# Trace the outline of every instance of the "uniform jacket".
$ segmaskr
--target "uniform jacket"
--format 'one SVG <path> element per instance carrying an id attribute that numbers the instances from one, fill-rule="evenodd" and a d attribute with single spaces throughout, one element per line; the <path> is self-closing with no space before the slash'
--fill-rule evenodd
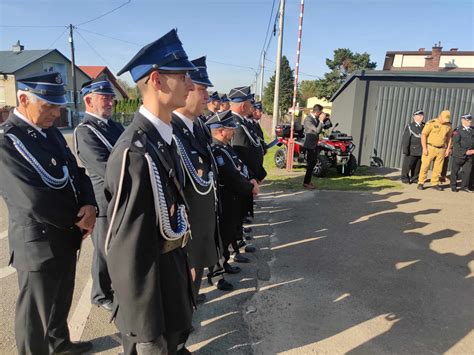
<path id="1" fill-rule="evenodd" d="M 121 134 L 124 130 L 123 126 L 109 119 L 107 124 L 95 117 L 86 113 L 83 122 L 75 129 L 74 136 L 76 153 L 82 164 L 87 169 L 93 185 L 96 198 L 98 205 L 100 217 L 105 217 L 107 213 L 107 203 L 104 193 L 104 182 L 106 166 L 111 150 Z"/>
<path id="2" fill-rule="evenodd" d="M 246 172 L 247 168 L 239 158 L 234 150 L 231 146 L 214 139 L 212 146 L 212 150 L 218 169 L 218 178 L 219 194 L 222 208 L 222 212 L 220 216 L 221 234 L 224 246 L 231 242 L 236 233 L 236 229 L 241 223 L 242 219 L 246 214 L 246 210 L 249 206 L 249 201 L 251 202 L 253 197 L 252 193 L 253 185 L 250 181 Z"/>
<path id="3" fill-rule="evenodd" d="M 263 148 L 258 137 L 254 132 L 252 127 L 247 124 L 246 120 L 236 113 L 233 113 L 235 121 L 238 127 L 235 130 L 234 136 L 232 140 L 232 147 L 237 155 L 247 167 L 251 178 L 255 178 L 259 181 L 263 180 L 267 174 L 263 166 Z"/>
<path id="4" fill-rule="evenodd" d="M 446 148 L 449 140 L 449 138 L 452 132 L 451 126 L 447 124 L 441 124 L 438 119 L 432 119 L 425 125 L 421 133 L 427 137 L 427 144 L 439 148 Z"/>
<path id="5" fill-rule="evenodd" d="M 453 157 L 463 159 L 467 159 L 466 151 L 474 148 L 474 129 L 471 127 L 465 128 L 461 126 L 455 129 L 453 133 Z"/>
<path id="6" fill-rule="evenodd" d="M 307 149 L 316 149 L 318 145 L 319 135 L 323 127 L 323 123 L 316 118 L 308 114 L 304 120 L 303 126 L 304 126 L 305 139 L 304 142 L 303 147 Z"/>
<path id="7" fill-rule="evenodd" d="M 10 263 L 19 270 L 30 271 L 43 270 L 60 266 L 61 256 L 75 252 L 80 246 L 83 234 L 75 224 L 78 220 L 77 213 L 83 205 L 96 205 L 91 182 L 83 169 L 78 167 L 76 160 L 60 131 L 54 127 L 43 130 L 47 135 L 46 139 L 34 128 L 12 113 L 1 129 L 0 138 L 0 193 L 4 198 L 9 210 L 9 227 Z M 40 175 L 15 147 L 10 135 L 17 137 L 41 168 L 52 177 L 60 179 L 64 176 L 63 165 L 69 172 L 70 180 L 64 187 L 57 189 L 49 187 L 43 180 Z"/>
<path id="8" fill-rule="evenodd" d="M 189 215 L 191 227 L 192 237 L 188 244 L 188 253 L 191 267 L 204 268 L 217 263 L 218 259 L 219 238 L 217 224 L 217 204 L 215 187 L 217 178 L 217 169 L 214 164 L 212 153 L 208 145 L 206 136 L 199 126 L 199 123 L 195 121 L 193 125 L 193 134 L 180 117 L 174 114 L 172 116 L 173 133 L 181 143 L 188 158 L 189 158 L 193 168 L 197 175 L 208 181 L 211 176 L 212 187 L 201 186 L 198 181 L 194 178 L 192 169 L 185 169 L 185 176 L 184 193 L 189 205 Z M 185 166 L 185 161 L 180 151 L 183 166 Z M 202 195 L 196 192 L 195 187 Z"/>
<path id="9" fill-rule="evenodd" d="M 162 236 L 160 228 L 164 228 L 155 212 L 155 198 L 150 176 L 148 157 L 154 162 L 160 178 L 163 192 L 166 202 L 171 226 L 174 231 L 177 227 L 178 204 L 184 203 L 178 191 L 183 181 L 183 175 L 175 147 L 167 145 L 151 122 L 137 111 L 132 122 L 126 129 L 117 142 L 109 158 L 106 171 L 105 186 L 105 195 L 109 202 L 108 213 L 111 234 L 106 247 L 108 251 L 107 263 L 114 290 L 114 302 L 117 306 L 116 315 L 117 325 L 121 333 L 129 335 L 134 342 L 146 342 L 156 339 L 165 332 L 177 332 L 190 328 L 192 312 L 192 287 L 186 249 L 179 247 L 167 253 L 161 253 L 165 240 Z M 161 156 L 172 171 L 167 170 L 153 148 L 160 151 Z M 177 187 L 170 177 L 175 174 L 179 182 Z M 121 180 L 123 181 L 121 194 L 118 193 Z"/>
<path id="10" fill-rule="evenodd" d="M 419 126 L 415 121 L 411 121 L 405 128 L 402 139 L 402 151 L 404 155 L 411 156 L 421 156 L 422 154 L 421 135 L 424 125 L 423 121 Z"/>

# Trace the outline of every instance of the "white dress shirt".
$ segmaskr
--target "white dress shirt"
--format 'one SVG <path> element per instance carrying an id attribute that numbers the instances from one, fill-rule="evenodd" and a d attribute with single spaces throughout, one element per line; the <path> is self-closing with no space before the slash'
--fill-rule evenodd
<path id="1" fill-rule="evenodd" d="M 171 124 L 168 124 L 163 121 L 159 118 L 157 117 L 149 111 L 142 105 L 141 107 L 140 105 L 139 113 L 141 114 L 150 121 L 157 130 L 158 131 L 160 135 L 167 144 L 171 145 L 172 141 L 172 137 L 173 131 Z"/>

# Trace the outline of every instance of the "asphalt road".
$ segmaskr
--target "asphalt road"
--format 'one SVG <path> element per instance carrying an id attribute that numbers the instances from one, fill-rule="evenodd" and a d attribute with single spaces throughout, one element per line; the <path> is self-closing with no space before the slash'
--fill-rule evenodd
<path id="1" fill-rule="evenodd" d="M 439 192 L 430 189 L 420 192 L 412 185 L 400 191 L 383 191 L 374 193 L 306 191 L 288 193 L 266 189 L 259 199 L 253 228 L 254 242 L 261 250 L 252 257 L 252 263 L 241 265 L 243 273 L 226 277 L 237 287 L 232 293 L 224 293 L 202 282 L 209 300 L 196 311 L 194 322 L 195 329 L 187 346 L 198 354 L 219 354 L 228 352 L 239 354 L 309 353 L 330 354 L 344 353 L 365 354 L 469 354 L 474 348 L 474 218 L 474 196 L 461 193 Z M 88 239 L 84 244 L 78 266 L 74 299 L 69 320 L 72 339 L 93 340 L 95 353 L 117 354 L 121 349 L 119 336 L 106 311 L 90 306 L 90 268 L 92 252 L 92 244 Z M 15 354 L 13 326 L 15 300 L 18 288 L 14 270 L 7 268 L 8 254 L 6 210 L 0 198 L 0 354 Z"/>

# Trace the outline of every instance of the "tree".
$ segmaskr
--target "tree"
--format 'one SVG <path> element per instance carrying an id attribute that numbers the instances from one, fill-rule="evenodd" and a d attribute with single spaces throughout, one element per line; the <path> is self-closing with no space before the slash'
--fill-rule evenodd
<path id="1" fill-rule="evenodd" d="M 326 60 L 326 64 L 331 71 L 325 74 L 323 79 L 315 80 L 315 96 L 321 98 L 329 99 L 337 90 L 350 74 L 357 70 L 368 69 L 374 69 L 376 66 L 376 62 L 371 62 L 369 54 L 365 52 L 363 53 L 353 53 L 350 49 L 344 48 L 341 48 L 334 50 L 334 55 L 332 60 L 328 58 Z"/>
<path id="2" fill-rule="evenodd" d="M 136 85 L 132 86 L 127 82 L 126 81 L 121 79 L 117 79 L 118 84 L 123 88 L 128 95 L 130 99 L 140 98 L 141 97 L 137 87 Z"/>
<path id="3" fill-rule="evenodd" d="M 281 61 L 280 84 L 280 91 L 279 100 L 280 112 L 286 113 L 292 105 L 293 94 L 294 86 L 294 78 L 293 71 L 290 66 L 287 57 L 283 56 Z M 264 90 L 263 101 L 264 111 L 269 114 L 273 114 L 274 93 L 275 89 L 275 72 L 270 79 L 268 84 Z"/>
<path id="4" fill-rule="evenodd" d="M 309 98 L 314 97 L 316 96 L 318 91 L 317 86 L 316 80 L 302 80 L 299 86 L 300 96 L 302 100 L 302 101 L 306 102 Z"/>

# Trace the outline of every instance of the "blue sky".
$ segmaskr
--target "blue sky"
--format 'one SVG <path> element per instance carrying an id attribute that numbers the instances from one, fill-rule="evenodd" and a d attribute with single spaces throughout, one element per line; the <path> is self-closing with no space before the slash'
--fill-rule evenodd
<path id="1" fill-rule="evenodd" d="M 76 51 L 76 61 L 78 65 L 107 65 L 115 73 L 141 48 L 137 44 L 146 44 L 158 38 L 175 26 L 186 50 L 191 59 L 207 54 L 210 77 L 219 92 L 226 92 L 232 87 L 251 84 L 255 78 L 255 71 L 258 67 L 273 0 L 132 0 L 130 4 L 103 18 L 80 26 L 75 37 Z M 344 47 L 360 52 L 368 51 L 380 70 L 387 50 L 416 50 L 421 47 L 428 49 L 436 42 L 440 41 L 445 49 L 474 50 L 474 6 L 471 0 L 306 0 L 301 55 L 301 80 L 322 76 L 327 70 L 324 59 L 331 57 L 334 49 Z M 125 0 L 0 0 L 0 25 L 60 26 L 85 22 L 125 2 Z M 0 27 L 0 50 L 7 50 L 19 39 L 28 49 L 56 48 L 69 57 L 69 44 L 63 27 L 43 28 L 26 28 Z M 300 0 L 286 0 L 283 53 L 289 58 L 292 68 L 295 61 Z M 271 41 L 267 57 L 265 81 L 273 74 L 277 40 L 275 36 Z M 117 38 L 132 43 L 127 43 L 106 38 L 87 31 Z M 214 62 L 228 63 L 255 69 L 242 68 Z M 274 15 L 280 1 L 276 0 Z M 130 81 L 128 74 L 121 77 Z"/>

